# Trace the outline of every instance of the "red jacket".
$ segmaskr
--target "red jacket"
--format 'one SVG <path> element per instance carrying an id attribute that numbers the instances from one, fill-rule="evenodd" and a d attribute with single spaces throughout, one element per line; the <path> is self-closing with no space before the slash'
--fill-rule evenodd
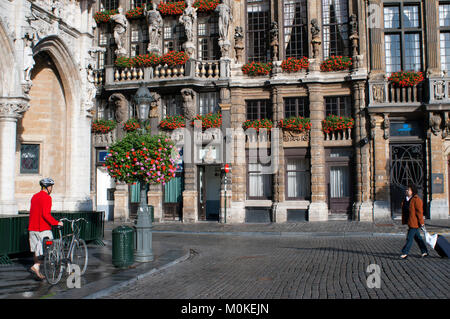
<path id="1" fill-rule="evenodd" d="M 52 225 L 54 226 L 58 224 L 58 221 L 52 217 L 50 213 L 52 205 L 52 199 L 50 195 L 46 192 L 42 190 L 34 195 L 31 200 L 30 214 L 29 219 L 29 226 L 28 230 L 42 232 L 40 231 L 51 230 Z"/>

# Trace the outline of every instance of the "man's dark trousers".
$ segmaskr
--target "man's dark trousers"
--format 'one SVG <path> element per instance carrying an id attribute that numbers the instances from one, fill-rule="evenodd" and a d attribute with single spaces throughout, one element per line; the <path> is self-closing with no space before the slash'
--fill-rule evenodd
<path id="1" fill-rule="evenodd" d="M 425 243 L 420 235 L 419 229 L 417 228 L 409 228 L 407 235 L 407 241 L 405 245 L 402 250 L 402 253 L 406 255 L 408 254 L 410 250 L 414 239 L 417 243 L 422 253 L 428 253 L 427 247 L 426 247 Z"/>

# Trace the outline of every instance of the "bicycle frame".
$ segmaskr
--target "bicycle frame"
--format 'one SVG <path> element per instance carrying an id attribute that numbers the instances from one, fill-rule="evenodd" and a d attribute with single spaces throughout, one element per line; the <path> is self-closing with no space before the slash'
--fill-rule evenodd
<path id="1" fill-rule="evenodd" d="M 66 221 L 71 222 L 71 224 L 72 234 L 67 235 L 63 236 L 62 233 L 62 228 L 58 228 L 59 235 L 59 239 L 54 239 L 53 242 L 54 244 L 56 241 L 58 251 L 62 251 L 63 253 L 62 259 L 64 264 L 70 264 L 70 257 L 74 246 L 75 240 L 79 238 L 79 234 L 81 230 L 80 228 L 79 228 L 75 230 L 74 228 L 74 224 L 79 221 L 82 220 L 86 222 L 87 222 L 84 218 L 80 218 L 75 220 L 71 220 L 64 218 L 63 218 L 59 220 L 62 221 Z M 65 252 L 64 247 L 64 238 L 69 238 L 67 237 L 71 237 L 69 248 L 67 251 L 67 255 L 64 255 Z"/>

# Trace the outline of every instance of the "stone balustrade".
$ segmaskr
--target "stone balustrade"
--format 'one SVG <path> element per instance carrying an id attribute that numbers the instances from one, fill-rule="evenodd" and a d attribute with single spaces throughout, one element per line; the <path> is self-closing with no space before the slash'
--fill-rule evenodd
<path id="1" fill-rule="evenodd" d="M 347 128 L 342 130 L 332 131 L 328 133 L 324 133 L 324 140 L 327 141 L 347 141 L 352 140 L 352 129 Z"/>
<path id="2" fill-rule="evenodd" d="M 103 69 L 98 69 L 93 71 L 94 84 L 97 85 L 103 85 L 105 80 L 105 73 Z"/>
<path id="3" fill-rule="evenodd" d="M 116 140 L 116 130 L 113 130 L 107 133 L 94 133 L 93 136 L 93 141 L 94 147 L 104 147 L 112 145 Z"/>
<path id="4" fill-rule="evenodd" d="M 133 81 L 139 80 L 143 80 L 144 78 L 144 68 L 115 68 L 114 71 L 114 82 Z"/>
<path id="5" fill-rule="evenodd" d="M 425 88 L 424 82 L 414 86 L 410 87 L 398 87 L 394 85 L 390 82 L 386 80 L 387 81 L 381 81 L 369 82 L 369 96 L 370 106 L 402 105 L 414 105 L 414 104 L 418 105 L 425 101 L 424 86 Z"/>
<path id="6" fill-rule="evenodd" d="M 219 61 L 196 61 L 195 64 L 195 77 L 200 78 L 206 78 L 210 79 L 213 78 L 218 79 L 220 76 L 220 65 Z"/>

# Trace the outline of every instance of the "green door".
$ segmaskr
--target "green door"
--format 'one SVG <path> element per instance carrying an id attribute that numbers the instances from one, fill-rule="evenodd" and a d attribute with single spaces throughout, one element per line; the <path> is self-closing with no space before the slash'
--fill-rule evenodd
<path id="1" fill-rule="evenodd" d="M 164 218 L 172 220 L 181 220 L 182 202 L 183 202 L 182 193 L 184 189 L 184 179 L 180 173 L 176 173 L 178 174 L 168 182 L 164 187 Z"/>

